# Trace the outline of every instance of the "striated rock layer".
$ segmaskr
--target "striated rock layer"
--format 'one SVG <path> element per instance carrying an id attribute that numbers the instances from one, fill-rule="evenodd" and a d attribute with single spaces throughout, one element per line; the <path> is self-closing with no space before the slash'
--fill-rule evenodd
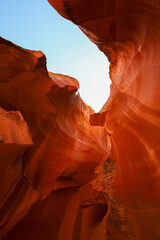
<path id="1" fill-rule="evenodd" d="M 82 101 L 79 95 L 78 90 L 79 85 L 76 79 L 66 76 L 58 74 L 48 73 L 46 69 L 46 59 L 43 53 L 39 52 L 26 50 L 6 40 L 0 38 L 0 57 L 2 61 L 0 67 L 0 167 L 0 200 L 0 239 L 14 240 L 23 239 L 29 240 L 36 239 L 41 240 L 48 239 L 78 239 L 81 235 L 83 239 L 89 239 L 95 229 L 102 220 L 107 210 L 107 196 L 100 196 L 97 190 L 94 194 L 92 185 L 89 184 L 95 177 L 94 170 L 100 162 L 106 160 L 110 151 L 110 141 L 104 128 L 91 126 L 89 120 L 89 116 L 95 112 Z M 92 196 L 92 202 L 88 202 L 88 190 Z"/>
<path id="2" fill-rule="evenodd" d="M 0 239 L 12 240 L 16 239 L 33 240 L 31 239 L 45 240 L 160 240 L 159 224 L 160 220 L 160 169 L 159 165 L 160 147 L 160 106 L 159 101 L 160 53 L 160 1 L 154 0 L 49 0 L 52 6 L 64 17 L 77 24 L 84 33 L 103 51 L 110 61 L 110 77 L 112 81 L 110 97 L 100 112 L 96 113 L 81 100 L 78 91 L 78 82 L 73 78 L 58 74 L 48 73 L 46 67 L 46 59 L 43 53 L 23 49 L 0 37 L 0 162 L 1 166 L 0 183 Z"/>
<path id="3" fill-rule="evenodd" d="M 90 121 L 92 125 L 104 126 L 107 132 L 111 137 L 111 151 L 110 158 L 114 164 L 114 174 L 112 174 L 112 181 L 109 183 L 107 176 L 103 171 L 104 165 L 98 172 L 98 177 L 95 186 L 98 190 L 106 193 L 110 192 L 110 197 L 107 214 L 104 218 L 99 231 L 93 239 L 126 240 L 124 239 L 145 240 L 156 240 L 160 239 L 160 231 L 159 227 L 160 217 L 160 119 L 160 55 L 160 1 L 156 0 L 91 0 L 49 0 L 52 6 L 64 17 L 77 24 L 80 28 L 98 47 L 108 58 L 110 62 L 110 77 L 112 81 L 110 97 L 100 112 L 96 114 L 91 114 Z"/>

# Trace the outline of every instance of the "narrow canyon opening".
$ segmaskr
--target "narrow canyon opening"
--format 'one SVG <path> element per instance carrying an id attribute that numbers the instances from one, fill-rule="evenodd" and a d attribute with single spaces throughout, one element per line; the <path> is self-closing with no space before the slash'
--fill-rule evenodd
<path id="1" fill-rule="evenodd" d="M 1 27 L 1 36 L 24 48 L 34 50 L 40 50 L 46 55 L 47 61 L 47 67 L 49 72 L 59 73 L 73 77 L 77 79 L 80 85 L 79 91 L 82 99 L 86 104 L 92 107 L 95 112 L 98 112 L 106 101 L 110 92 L 110 81 L 108 72 L 109 70 L 109 63 L 106 56 L 84 35 L 78 27 L 71 22 L 61 17 L 50 5 L 47 1 L 39 0 L 41 1 L 32 1 L 22 2 L 18 0 L 11 2 L 8 0 L 4 1 L 1 1 L 0 6 L 1 17 L 0 18 L 3 23 Z M 11 13 L 16 12 L 16 15 Z"/>
<path id="2" fill-rule="evenodd" d="M 115 240 L 127 239 L 134 240 L 160 240 L 159 224 L 160 220 L 160 175 L 159 161 L 160 151 L 160 107 L 159 103 L 160 95 L 159 88 L 160 64 L 159 47 L 160 5 L 158 1 L 136 0 L 40 0 L 16 1 L 0 0 L 0 27 L 1 31 L 0 44 L 0 193 L 0 239 L 11 240 L 92 240 L 102 240 L 106 239 Z M 110 61 L 110 76 L 113 82 L 110 95 L 108 100 L 110 80 L 107 76 L 109 67 L 107 59 L 98 48 L 102 50 Z M 81 98 L 77 93 L 79 85 L 75 78 L 79 81 Z M 97 112 L 103 107 L 100 112 L 95 113 L 88 104 Z M 96 44 L 89 41 L 86 36 Z"/>

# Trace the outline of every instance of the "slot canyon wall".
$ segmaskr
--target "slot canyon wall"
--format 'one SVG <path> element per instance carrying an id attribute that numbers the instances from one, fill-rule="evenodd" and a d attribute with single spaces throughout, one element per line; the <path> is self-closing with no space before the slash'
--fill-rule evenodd
<path id="1" fill-rule="evenodd" d="M 24 49 L 0 37 L 0 168 L 0 239 L 9 240 L 30 240 L 34 239 L 43 240 L 160 240 L 159 224 L 160 220 L 160 168 L 159 164 L 160 150 L 160 93 L 159 89 L 160 65 L 160 1 L 154 0 L 49 0 L 50 4 L 63 16 L 79 26 L 82 31 L 89 37 L 108 58 L 110 62 L 110 77 L 112 81 L 110 96 L 100 112 L 96 113 L 81 100 L 78 91 L 79 86 L 76 79 L 59 74 L 49 73 L 46 68 L 46 59 L 43 53 Z"/>

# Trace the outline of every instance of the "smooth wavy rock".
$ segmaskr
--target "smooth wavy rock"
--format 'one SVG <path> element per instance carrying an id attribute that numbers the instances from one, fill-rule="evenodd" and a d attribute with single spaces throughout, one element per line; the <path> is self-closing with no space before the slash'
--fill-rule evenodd
<path id="1" fill-rule="evenodd" d="M 11 240 L 16 240 L 20 239 L 27 240 L 36 239 L 40 240 L 59 239 L 89 239 L 96 228 L 103 218 L 107 210 L 107 196 L 101 203 L 95 199 L 90 205 L 82 203 L 87 201 L 88 196 L 84 199 L 82 187 L 87 186 L 95 179 L 96 173 L 93 172 L 97 166 L 108 157 L 110 150 L 110 141 L 104 128 L 92 126 L 89 121 L 89 116 L 95 112 L 82 101 L 78 92 L 79 85 L 76 79 L 59 74 L 48 73 L 46 67 L 46 60 L 45 55 L 41 52 L 26 50 L 4 39 L 0 38 L 0 58 L 3 60 L 0 65 L 0 170 L 0 197 L 1 201 L 0 206 L 0 239 Z M 92 186 L 89 187 L 93 193 Z"/>
<path id="2" fill-rule="evenodd" d="M 28 211 L 30 207 L 37 199 L 38 195 L 37 191 L 32 188 L 25 179 L 22 173 L 22 156 L 25 150 L 33 144 L 31 138 L 29 130 L 26 123 L 19 111 L 6 111 L 0 107 L 0 224 L 1 228 L 0 233 L 0 239 L 2 239 L 3 235 L 7 233 L 15 224 L 23 218 Z"/>
<path id="3" fill-rule="evenodd" d="M 94 239 L 111 239 L 118 240 L 122 239 L 147 240 L 160 240 L 160 234 L 159 224 L 160 220 L 160 149 L 159 143 L 160 139 L 160 48 L 160 1 L 156 0 L 83 0 L 49 0 L 52 6 L 64 17 L 70 20 L 79 26 L 82 31 L 89 37 L 108 58 L 110 62 L 110 77 L 112 81 L 110 97 L 100 112 L 96 114 L 92 114 L 89 121 L 94 125 L 104 126 L 108 134 L 111 138 L 111 151 L 110 158 L 115 165 L 114 179 L 111 187 L 107 176 L 108 169 L 104 175 L 104 170 L 99 170 L 98 177 L 92 184 L 100 191 L 105 192 L 110 192 L 110 203 L 108 207 L 108 212 L 102 223 L 99 231 Z"/>

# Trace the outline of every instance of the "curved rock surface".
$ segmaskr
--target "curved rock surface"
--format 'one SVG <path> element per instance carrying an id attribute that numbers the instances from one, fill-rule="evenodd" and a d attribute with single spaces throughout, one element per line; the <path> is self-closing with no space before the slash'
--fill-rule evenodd
<path id="1" fill-rule="evenodd" d="M 102 228 L 94 239 L 121 239 L 156 240 L 160 239 L 160 232 L 159 228 L 160 216 L 160 148 L 159 144 L 160 140 L 160 93 L 159 89 L 160 83 L 160 46 L 159 42 L 160 38 L 160 1 L 156 0 L 111 0 L 49 0 L 52 6 L 64 17 L 70 20 L 79 26 L 82 31 L 89 37 L 108 58 L 110 62 L 110 77 L 112 81 L 110 97 L 100 112 L 96 114 L 91 114 L 90 121 L 92 125 L 104 126 L 107 132 L 111 137 L 111 151 L 110 158 L 114 162 L 115 170 L 108 213 L 103 221 L 104 226 Z M 102 171 L 100 171 L 98 178 L 102 185 L 102 190 L 98 185 L 97 189 L 108 192 L 108 181 L 102 178 Z M 105 232 L 102 238 L 103 229 Z"/>
<path id="2" fill-rule="evenodd" d="M 88 205 L 82 193 L 81 188 L 88 185 L 95 177 L 94 169 L 103 161 L 108 157 L 110 150 L 110 141 L 103 127 L 92 127 L 89 121 L 89 117 L 94 111 L 82 101 L 79 95 L 78 90 L 79 85 L 76 79 L 66 76 L 58 74 L 48 73 L 46 67 L 46 59 L 43 53 L 24 49 L 4 39 L 0 38 L 0 57 L 3 61 L 0 67 L 0 162 L 1 169 L 0 180 L 0 239 L 16 240 L 21 239 L 31 240 L 32 239 L 65 239 L 76 239 L 80 236 L 84 239 L 89 239 L 94 230 L 103 218 L 107 210 L 107 197 L 100 202 L 93 199 L 93 202 Z M 91 184 L 89 186 L 90 191 L 94 192 Z M 98 193 L 95 197 L 99 198 Z"/>
<path id="3" fill-rule="evenodd" d="M 36 239 L 41 240 L 132 240 L 160 240 L 159 224 L 160 220 L 160 170 L 159 166 L 160 146 L 160 114 L 159 95 L 160 57 L 159 53 L 160 25 L 160 2 L 156 0 L 64 0 L 49 0 L 53 7 L 64 17 L 77 24 L 80 28 L 99 48 L 108 58 L 110 62 L 110 77 L 112 81 L 110 97 L 100 112 L 96 113 L 81 100 L 78 91 L 78 82 L 73 78 L 58 74 L 48 73 L 46 67 L 46 59 L 43 53 L 23 49 L 0 37 L 0 56 L 2 60 L 0 66 L 0 162 L 1 166 L 0 213 L 0 239 L 13 240 L 23 239 L 28 240 Z"/>

